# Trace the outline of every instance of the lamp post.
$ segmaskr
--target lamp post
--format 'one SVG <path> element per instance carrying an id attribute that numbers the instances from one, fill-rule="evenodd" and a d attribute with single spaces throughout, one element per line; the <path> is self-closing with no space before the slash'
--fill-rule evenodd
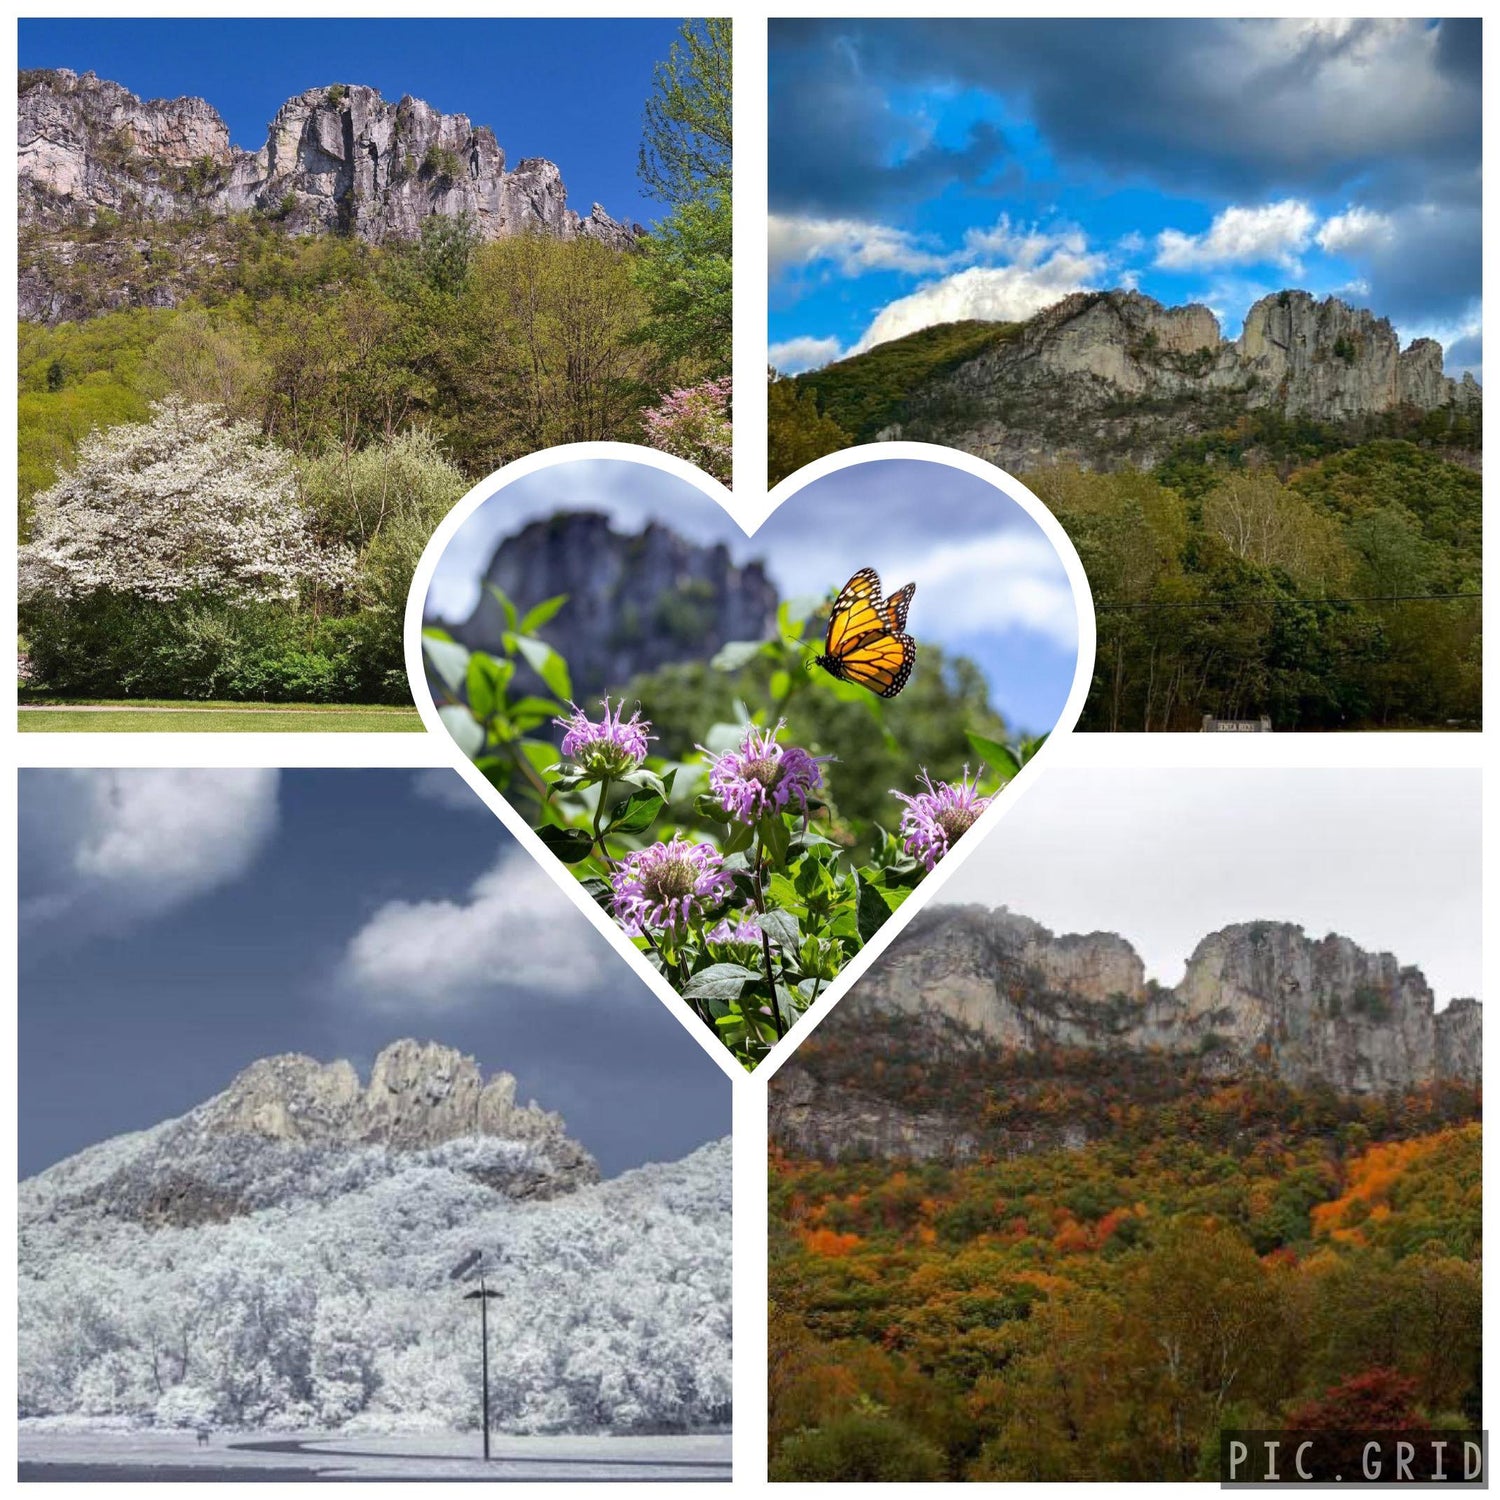
<path id="1" fill-rule="evenodd" d="M 450 1272 L 450 1279 L 467 1279 L 478 1272 L 478 1289 L 464 1294 L 464 1300 L 478 1300 L 480 1304 L 481 1328 L 482 1409 L 483 1457 L 487 1463 L 490 1459 L 490 1431 L 487 1308 L 488 1300 L 499 1297 L 500 1293 L 487 1287 L 485 1280 L 484 1255 L 481 1250 L 473 1250 Z"/>

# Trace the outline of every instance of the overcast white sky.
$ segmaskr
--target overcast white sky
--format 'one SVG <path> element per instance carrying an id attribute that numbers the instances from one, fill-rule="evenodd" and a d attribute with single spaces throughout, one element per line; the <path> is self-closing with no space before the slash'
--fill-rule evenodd
<path id="1" fill-rule="evenodd" d="M 822 596 L 862 566 L 875 566 L 889 593 L 911 579 L 919 584 L 909 627 L 916 636 L 975 659 L 990 682 L 991 698 L 1013 729 L 1040 732 L 1055 723 L 1071 686 L 1077 650 L 1078 618 L 1063 563 L 1036 522 L 1001 490 L 972 474 L 943 464 L 905 459 L 876 459 L 826 475 L 792 496 L 750 539 L 719 505 L 684 481 L 647 465 L 609 458 L 560 464 L 522 477 L 501 489 L 465 522 L 439 561 L 427 596 L 428 619 L 463 620 L 478 600 L 482 576 L 499 543 L 535 519 L 574 509 L 607 512 L 616 531 L 631 534 L 653 519 L 700 543 L 724 542 L 738 562 L 761 559 L 783 599 Z"/>
<path id="2" fill-rule="evenodd" d="M 1332 930 L 1422 969 L 1442 1006 L 1456 996 L 1481 996 L 1480 781 L 1476 771 L 1091 770 L 1053 767 L 1012 808 L 944 888 L 941 900 L 1011 907 L 1060 932 L 1108 930 L 1126 937 L 1140 951 L 1150 975 L 1166 985 L 1180 981 L 1188 955 L 1204 935 L 1233 922 L 1262 919 L 1294 922 L 1318 938 Z"/>

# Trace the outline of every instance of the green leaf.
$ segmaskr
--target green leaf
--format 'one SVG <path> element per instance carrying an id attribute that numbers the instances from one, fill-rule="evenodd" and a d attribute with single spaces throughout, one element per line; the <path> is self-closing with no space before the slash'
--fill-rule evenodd
<path id="1" fill-rule="evenodd" d="M 588 857 L 593 845 L 592 836 L 585 830 L 544 825 L 536 830 L 537 836 L 554 855 L 565 864 L 575 864 Z"/>
<path id="2" fill-rule="evenodd" d="M 465 706 L 447 705 L 438 710 L 441 721 L 463 753 L 472 760 L 484 749 L 486 736 L 483 729 Z"/>
<path id="3" fill-rule="evenodd" d="M 730 672 L 738 670 L 747 665 L 759 655 L 768 643 L 761 641 L 733 641 L 725 644 L 713 657 L 710 664 L 715 670 Z"/>
<path id="4" fill-rule="evenodd" d="M 530 635 L 549 622 L 568 601 L 568 594 L 561 594 L 540 602 L 526 613 L 517 626 L 513 623 L 511 628 L 518 629 L 522 634 Z"/>
<path id="5" fill-rule="evenodd" d="M 785 866 L 790 844 L 791 832 L 784 815 L 774 814 L 759 819 L 754 827 L 763 849 L 773 865 L 778 867 Z"/>
<path id="6" fill-rule="evenodd" d="M 732 1001 L 738 999 L 746 983 L 753 982 L 761 977 L 756 971 L 734 963 L 716 963 L 692 975 L 681 992 L 685 999 L 695 999 Z"/>
<path id="7" fill-rule="evenodd" d="M 622 834 L 640 833 L 649 829 L 666 805 L 665 798 L 655 791 L 643 790 L 633 793 L 618 804 L 609 815 L 606 831 Z"/>
<path id="8" fill-rule="evenodd" d="M 782 910 L 770 910 L 756 918 L 763 931 L 775 943 L 788 952 L 795 952 L 801 943 L 801 932 L 797 921 L 789 912 Z"/>
<path id="9" fill-rule="evenodd" d="M 1006 780 L 1013 778 L 1019 772 L 1020 766 L 1009 748 L 993 740 L 970 731 L 965 735 L 971 747 L 984 761 L 990 769 Z"/>
<path id="10" fill-rule="evenodd" d="M 476 718 L 486 720 L 504 706 L 506 690 L 514 673 L 514 664 L 506 660 L 497 660 L 483 653 L 474 653 L 469 660 L 466 676 L 466 691 L 469 704 Z"/>
<path id="11" fill-rule="evenodd" d="M 452 693 L 457 694 L 464 689 L 471 654 L 466 647 L 447 639 L 439 639 L 428 633 L 424 633 L 423 642 L 424 653 L 435 671 Z"/>
<path id="12" fill-rule="evenodd" d="M 613 889 L 609 881 L 599 877 L 587 877 L 580 882 L 583 890 L 598 904 L 606 909 L 610 907 L 613 895 Z"/>
<path id="13" fill-rule="evenodd" d="M 742 854 L 749 849 L 753 839 L 753 829 L 747 824 L 731 823 L 727 834 L 720 842 L 720 852 L 726 856 Z"/>
<path id="14" fill-rule="evenodd" d="M 619 777 L 611 778 L 614 784 L 637 787 L 657 794 L 665 800 L 669 795 L 669 783 L 655 772 L 645 767 L 639 767 Z"/>
<path id="15" fill-rule="evenodd" d="M 856 910 L 858 933 L 862 943 L 868 943 L 891 914 L 891 909 L 879 891 L 871 885 L 861 882 L 859 889 Z"/>
<path id="16" fill-rule="evenodd" d="M 768 688 L 771 698 L 778 701 L 786 697 L 791 687 L 790 673 L 782 669 L 777 669 L 771 676 Z"/>
<path id="17" fill-rule="evenodd" d="M 517 636 L 515 644 L 519 653 L 543 681 L 551 692 L 560 699 L 572 700 L 572 689 L 570 675 L 565 661 L 554 649 L 542 641 L 524 636 Z"/>
<path id="18" fill-rule="evenodd" d="M 518 628 L 518 617 L 516 607 L 505 593 L 497 586 L 491 583 L 487 585 L 488 590 L 501 606 L 504 612 L 509 632 L 515 632 Z"/>
<path id="19" fill-rule="evenodd" d="M 511 715 L 516 717 L 535 715 L 549 717 L 561 714 L 564 706 L 555 700 L 531 696 L 526 696 L 517 700 L 510 708 Z"/>

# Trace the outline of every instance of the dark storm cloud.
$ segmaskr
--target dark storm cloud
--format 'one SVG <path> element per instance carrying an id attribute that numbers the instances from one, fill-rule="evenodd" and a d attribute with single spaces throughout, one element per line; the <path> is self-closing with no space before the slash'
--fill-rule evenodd
<path id="1" fill-rule="evenodd" d="M 922 124 L 892 107 L 886 94 L 887 77 L 867 74 L 856 46 L 837 27 L 780 22 L 772 24 L 769 140 L 772 207 L 823 216 L 874 216 L 907 200 L 932 196 L 950 183 L 994 185 L 995 174 L 1004 172 L 1009 148 L 1001 131 L 989 122 L 976 122 L 961 145 L 950 146 L 929 138 Z"/>
<path id="2" fill-rule="evenodd" d="M 1317 23 L 1129 20 L 773 23 L 773 62 L 785 75 L 773 92 L 773 192 L 780 163 L 775 110 L 784 106 L 783 88 L 818 97 L 837 115 L 850 79 L 858 79 L 861 122 L 880 119 L 881 104 L 891 87 L 969 87 L 1024 104 L 1055 151 L 1180 191 L 1265 195 L 1286 190 L 1331 191 L 1366 173 L 1380 175 L 1415 159 L 1428 171 L 1478 162 L 1480 109 L 1478 23 L 1359 21 L 1337 26 Z M 843 152 L 818 152 L 816 135 L 785 142 L 808 158 Z M 822 105 L 817 97 L 792 107 L 818 118 Z M 828 159 L 803 169 L 835 175 Z"/>

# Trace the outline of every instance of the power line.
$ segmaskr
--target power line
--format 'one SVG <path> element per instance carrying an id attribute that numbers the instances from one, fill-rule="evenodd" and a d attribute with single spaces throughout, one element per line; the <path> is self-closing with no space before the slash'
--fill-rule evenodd
<path id="1" fill-rule="evenodd" d="M 1113 603 L 1095 602 L 1095 612 L 1155 609 L 1201 609 L 1228 608 L 1258 604 L 1303 604 L 1307 605 L 1412 602 L 1437 602 L 1482 598 L 1481 591 L 1433 594 L 1412 594 L 1373 596 L 1351 596 L 1316 598 L 1284 598 L 1269 596 L 1246 596 L 1217 600 L 1142 600 Z"/>

